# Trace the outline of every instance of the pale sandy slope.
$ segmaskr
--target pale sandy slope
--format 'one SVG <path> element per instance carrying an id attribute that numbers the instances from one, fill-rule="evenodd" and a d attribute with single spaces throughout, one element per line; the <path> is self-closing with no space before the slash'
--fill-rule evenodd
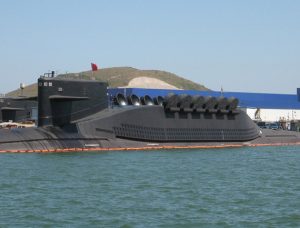
<path id="1" fill-rule="evenodd" d="M 138 77 L 129 81 L 128 85 L 125 87 L 130 88 L 145 88 L 162 89 L 178 89 L 178 88 L 161 80 L 155 78 L 145 77 Z"/>

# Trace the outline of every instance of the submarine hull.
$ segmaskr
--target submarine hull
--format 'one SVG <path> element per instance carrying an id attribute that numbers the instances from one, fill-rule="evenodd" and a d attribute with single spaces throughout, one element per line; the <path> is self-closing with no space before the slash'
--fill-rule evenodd
<path id="1" fill-rule="evenodd" d="M 136 107 L 105 109 L 93 115 L 70 123 L 62 127 L 52 126 L 47 126 L 34 128 L 16 129 L 0 129 L 0 152 L 40 152 L 73 151 L 112 150 L 158 149 L 181 148 L 210 148 L 229 147 L 252 146 L 284 145 L 299 144 L 300 140 L 300 134 L 296 132 L 291 132 L 280 130 L 259 129 L 247 115 L 241 111 L 237 113 L 229 115 L 223 115 L 215 113 L 178 113 L 166 112 L 162 106 L 151 106 L 147 107 Z"/>
<path id="2" fill-rule="evenodd" d="M 126 96 L 122 96 L 122 100 L 112 99 L 119 104 L 115 106 L 111 105 L 109 94 L 107 94 L 107 83 L 94 81 L 57 79 L 41 77 L 38 81 L 38 127 L 9 129 L 0 129 L 0 152 L 44 152 L 67 151 L 126 150 L 155 149 L 184 148 L 215 148 L 265 145 L 287 145 L 300 143 L 300 133 L 280 130 L 274 130 L 260 129 L 243 111 L 236 109 L 238 102 L 234 100 L 225 102 L 211 97 L 207 98 L 172 95 L 165 97 L 164 101 L 152 101 L 144 96 L 144 105 L 140 105 L 137 98 L 131 100 L 132 105 L 127 105 Z"/>

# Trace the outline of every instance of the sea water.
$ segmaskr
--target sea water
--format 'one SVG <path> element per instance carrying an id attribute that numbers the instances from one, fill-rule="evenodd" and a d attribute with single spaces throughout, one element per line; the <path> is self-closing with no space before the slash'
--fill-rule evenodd
<path id="1" fill-rule="evenodd" d="M 0 154 L 0 227 L 162 227 L 300 227 L 300 147 L 262 147 L 256 148 L 224 149 L 139 151 L 129 152 L 120 151 L 108 152 L 55 153 L 43 154 Z"/>

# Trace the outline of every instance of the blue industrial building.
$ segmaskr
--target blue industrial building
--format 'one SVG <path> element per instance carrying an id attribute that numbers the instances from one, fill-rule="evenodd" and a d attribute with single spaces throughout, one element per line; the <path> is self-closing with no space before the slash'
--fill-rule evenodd
<path id="1" fill-rule="evenodd" d="M 134 94 L 138 96 L 142 96 L 149 95 L 150 97 L 165 96 L 170 93 L 181 94 L 196 95 L 209 96 L 213 96 L 218 97 L 223 95 L 225 97 L 234 97 L 239 99 L 239 106 L 242 108 L 250 108 L 273 109 L 300 109 L 300 88 L 297 89 L 297 94 L 281 94 L 259 93 L 232 92 L 229 92 L 206 91 L 188 90 L 179 90 L 157 89 L 153 89 L 131 88 L 109 88 L 109 96 L 114 97 L 116 94 L 121 93 L 127 96 Z"/>

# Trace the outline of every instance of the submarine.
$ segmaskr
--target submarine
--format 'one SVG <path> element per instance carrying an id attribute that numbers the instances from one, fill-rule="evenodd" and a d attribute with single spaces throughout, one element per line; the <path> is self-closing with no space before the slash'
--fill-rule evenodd
<path id="1" fill-rule="evenodd" d="M 120 93 L 111 98 L 109 96 L 106 82 L 57 78 L 43 76 L 38 79 L 38 122 L 36 127 L 28 128 L 0 129 L 0 152 L 53 152 L 86 151 L 129 150 L 204 148 L 218 148 L 252 146 L 269 146 L 300 145 L 300 133 L 282 130 L 260 129 L 250 118 L 246 113 L 238 108 L 238 102 L 237 98 L 211 97 L 170 94 L 164 97 L 157 96 L 153 98 L 147 95 L 140 97 L 133 94 L 126 96 Z"/>
<path id="2" fill-rule="evenodd" d="M 28 96 L 19 96 L 17 97 L 1 97 L 0 100 L 0 123 L 3 122 L 20 122 L 25 121 L 32 120 L 33 114 L 32 112 L 37 108 L 37 97 L 35 96 L 30 97 Z"/>

